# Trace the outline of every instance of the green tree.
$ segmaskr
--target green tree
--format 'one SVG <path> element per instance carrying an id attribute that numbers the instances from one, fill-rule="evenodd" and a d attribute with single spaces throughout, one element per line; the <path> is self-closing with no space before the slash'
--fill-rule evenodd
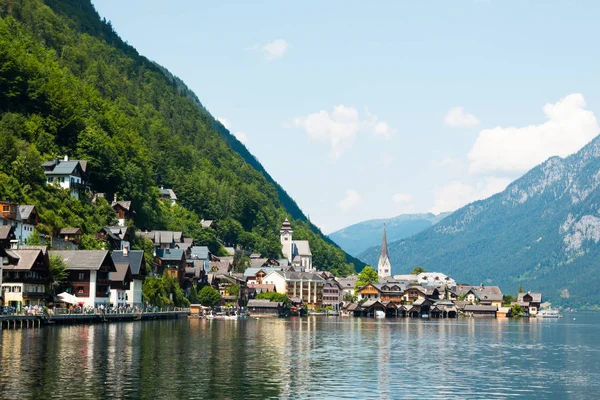
<path id="1" fill-rule="evenodd" d="M 198 304 L 198 294 L 196 285 L 193 285 L 190 290 L 189 298 L 188 298 L 191 304 Z"/>
<path id="2" fill-rule="evenodd" d="M 365 285 L 371 283 L 377 283 L 379 280 L 378 272 L 374 268 L 370 266 L 365 266 L 361 272 L 359 273 L 358 278 L 355 285 L 355 293 L 360 288 Z"/>
<path id="3" fill-rule="evenodd" d="M 230 296 L 234 296 L 237 299 L 240 293 L 240 286 L 238 285 L 230 285 L 228 289 L 228 293 Z"/>
<path id="4" fill-rule="evenodd" d="M 288 296 L 284 294 L 275 292 L 262 292 L 258 294 L 257 293 L 256 299 L 268 300 L 272 302 L 281 302 L 287 305 L 288 305 L 292 304 Z"/>
<path id="5" fill-rule="evenodd" d="M 503 295 L 503 305 L 510 305 L 511 302 L 515 301 L 514 297 L 511 295 Z"/>
<path id="6" fill-rule="evenodd" d="M 52 287 L 53 291 L 60 285 L 66 282 L 68 276 L 67 265 L 61 256 L 57 255 L 50 255 L 50 273 L 52 280 Z"/>
<path id="7" fill-rule="evenodd" d="M 417 266 L 412 270 L 410 274 L 414 275 L 418 275 L 422 273 L 425 273 L 426 271 L 423 267 L 419 266 Z"/>
<path id="8" fill-rule="evenodd" d="M 169 306 L 173 306 L 182 307 L 189 306 L 190 302 L 186 297 L 177 280 L 169 275 L 165 272 L 162 277 L 147 277 L 144 281 L 142 288 L 142 292 L 144 297 L 149 304 L 160 307 Z"/>
<path id="9" fill-rule="evenodd" d="M 221 298 L 219 292 L 211 286 L 204 286 L 198 294 L 198 299 L 201 304 L 208 307 L 214 307 L 220 304 Z"/>
<path id="10" fill-rule="evenodd" d="M 524 315 L 524 312 L 522 308 L 519 304 L 514 304 L 511 308 L 511 313 L 513 317 L 520 317 Z"/>

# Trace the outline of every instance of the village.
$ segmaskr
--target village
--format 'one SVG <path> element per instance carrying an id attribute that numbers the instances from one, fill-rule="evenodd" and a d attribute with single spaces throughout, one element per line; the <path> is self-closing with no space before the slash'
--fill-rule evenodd
<path id="1" fill-rule="evenodd" d="M 15 204 L 9 200 L 1 201 L 0 226 L 0 277 L 2 314 L 117 313 L 148 309 L 156 305 L 142 294 L 145 279 L 166 275 L 174 279 L 188 299 L 195 300 L 195 288 L 212 287 L 218 294 L 218 302 L 203 304 L 192 301 L 192 313 L 212 316 L 212 310 L 218 308 L 241 310 L 252 316 L 329 315 L 364 317 L 455 318 L 461 315 L 468 317 L 509 317 L 518 309 L 519 315 L 536 316 L 542 304 L 541 293 L 518 293 L 517 298 L 506 297 L 497 286 L 461 284 L 443 273 L 418 271 L 409 274 L 392 276 L 384 224 L 380 259 L 374 277 L 361 284 L 360 275 L 337 277 L 313 264 L 310 243 L 306 240 L 294 240 L 292 226 L 288 220 L 283 221 L 280 230 L 282 259 L 271 259 L 238 247 L 225 247 L 228 256 L 213 255 L 207 246 L 196 245 L 192 239 L 177 231 L 134 231 L 132 220 L 135 214 L 130 201 L 118 199 L 116 193 L 110 203 L 115 213 L 116 225 L 104 227 L 94 235 L 105 244 L 103 250 L 79 250 L 82 227 L 62 228 L 56 237 L 47 238 L 42 245 L 31 245 L 31 238 L 39 222 L 36 205 Z M 42 163 L 48 185 L 55 185 L 69 192 L 72 197 L 79 199 L 86 195 L 94 202 L 105 194 L 95 193 L 91 197 L 86 181 L 88 164 L 82 160 L 70 160 L 66 157 Z M 58 287 L 52 286 L 51 257 L 62 259 L 66 269 L 65 279 Z M 145 251 L 131 249 L 135 234 L 153 244 L 151 260 Z M 175 205 L 178 198 L 172 189 L 161 187 L 159 191 L 162 201 Z M 233 267 L 242 256 L 250 260 L 243 269 Z M 210 229 L 214 221 L 202 220 L 202 229 Z"/>

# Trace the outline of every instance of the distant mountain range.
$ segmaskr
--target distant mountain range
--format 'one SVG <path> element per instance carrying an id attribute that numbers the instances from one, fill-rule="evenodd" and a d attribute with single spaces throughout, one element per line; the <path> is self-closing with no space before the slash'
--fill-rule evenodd
<path id="1" fill-rule="evenodd" d="M 598 307 L 600 303 L 600 211 L 600 137 L 597 137 L 577 153 L 566 158 L 552 157 L 508 186 L 505 191 L 484 200 L 472 203 L 455 212 L 436 225 L 412 237 L 389 244 L 389 253 L 394 273 L 408 272 L 417 264 L 428 270 L 436 270 L 452 275 L 457 281 L 478 284 L 498 284 L 505 293 L 515 294 L 520 284 L 526 290 L 543 292 L 544 298 L 554 303 L 580 307 Z M 379 254 L 379 247 L 373 247 L 358 256 L 367 263 L 376 264 Z"/>
<path id="2" fill-rule="evenodd" d="M 386 223 L 388 241 L 392 242 L 406 238 L 418 233 L 434 225 L 447 216 L 451 214 L 450 212 L 437 215 L 431 213 L 411 214 L 404 214 L 386 220 L 382 219 L 376 219 L 361 222 L 342 229 L 329 235 L 329 238 L 337 244 L 345 251 L 352 256 L 356 256 L 373 246 L 380 246 L 384 220 Z"/>

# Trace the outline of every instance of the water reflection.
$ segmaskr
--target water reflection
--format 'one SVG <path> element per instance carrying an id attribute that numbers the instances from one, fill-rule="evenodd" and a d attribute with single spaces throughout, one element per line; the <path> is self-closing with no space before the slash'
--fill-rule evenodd
<path id="1" fill-rule="evenodd" d="M 311 317 L 303 318 L 236 321 L 181 320 L 56 327 L 2 332 L 0 336 L 0 398 L 191 398 L 202 399 L 225 398 L 443 398 L 462 397 L 493 398 L 526 397 L 549 398 L 582 397 L 600 390 L 600 347 L 596 341 L 600 330 L 600 315 L 580 314 L 575 322 L 570 318 L 550 321 L 530 320 L 477 320 L 469 319 L 426 321 Z"/>

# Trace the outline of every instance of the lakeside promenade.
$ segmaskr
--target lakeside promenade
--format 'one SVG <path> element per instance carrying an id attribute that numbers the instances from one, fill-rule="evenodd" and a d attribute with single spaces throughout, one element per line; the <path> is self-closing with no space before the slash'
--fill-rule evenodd
<path id="1" fill-rule="evenodd" d="M 66 310 L 57 309 L 55 313 L 51 314 L 47 313 L 29 314 L 16 314 L 0 315 L 0 329 L 35 328 L 45 325 L 84 323 L 119 322 L 159 319 L 173 319 L 183 317 L 187 317 L 190 313 L 189 308 L 171 308 L 167 309 L 153 308 L 152 309 L 142 310 L 138 312 L 104 312 L 97 310 L 87 313 L 70 313 Z"/>

